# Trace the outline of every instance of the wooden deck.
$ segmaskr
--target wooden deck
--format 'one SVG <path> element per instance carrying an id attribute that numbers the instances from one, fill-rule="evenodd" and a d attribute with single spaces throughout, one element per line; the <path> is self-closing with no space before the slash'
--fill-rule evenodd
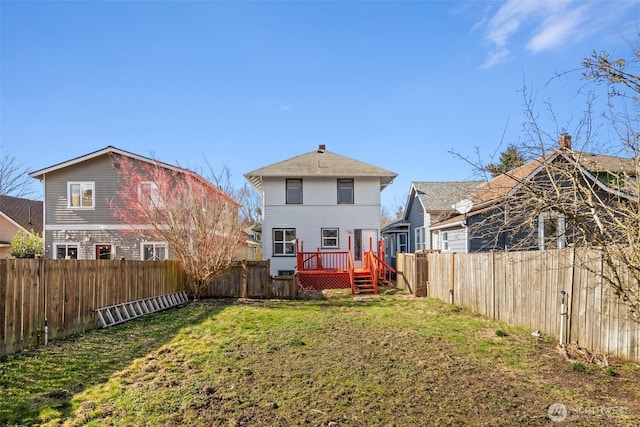
<path id="1" fill-rule="evenodd" d="M 389 283 L 388 274 L 396 271 L 384 262 L 384 246 L 380 241 L 377 252 L 371 251 L 365 252 L 362 267 L 355 268 L 350 252 L 339 251 L 333 252 L 317 250 L 313 252 L 305 252 L 301 250 L 296 250 L 299 287 L 301 291 L 351 288 L 353 294 L 377 294 L 378 282 Z"/>

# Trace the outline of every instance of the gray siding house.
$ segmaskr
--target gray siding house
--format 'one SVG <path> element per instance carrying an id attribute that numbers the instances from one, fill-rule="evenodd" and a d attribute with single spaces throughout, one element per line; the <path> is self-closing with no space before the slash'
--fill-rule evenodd
<path id="1" fill-rule="evenodd" d="M 636 182 L 636 168 L 633 159 L 571 151 L 570 136 L 565 134 L 560 137 L 559 148 L 508 172 L 492 179 L 479 187 L 471 198 L 474 204 L 468 213 L 453 216 L 434 223 L 429 228 L 434 240 L 438 242 L 443 251 L 467 253 L 497 250 L 543 250 L 553 248 L 562 248 L 577 241 L 589 241 L 588 237 L 571 224 L 570 218 L 555 209 L 567 209 L 575 219 L 585 223 L 593 215 L 588 208 L 583 214 L 578 211 L 586 206 L 570 196 L 579 193 L 575 186 L 580 186 L 581 190 L 590 189 L 590 193 L 601 201 L 611 197 L 637 204 L 637 196 L 621 191 L 619 187 L 612 187 L 611 183 L 620 184 L 619 174 L 632 182 Z M 559 200 L 551 200 L 547 203 L 537 202 L 530 204 L 527 199 L 537 192 L 544 195 L 544 188 L 557 188 L 560 194 L 569 195 Z"/>
<path id="2" fill-rule="evenodd" d="M 465 181 L 433 182 L 416 181 L 412 182 L 402 218 L 384 227 L 381 232 L 385 239 L 386 251 L 386 262 L 395 268 L 396 252 L 412 252 L 424 250 L 442 250 L 440 242 L 431 235 L 430 226 L 434 223 L 455 215 L 455 209 L 453 205 L 463 199 L 471 196 L 484 181 Z"/>
<path id="3" fill-rule="evenodd" d="M 124 156 L 140 162 L 152 163 L 177 171 L 187 172 L 184 169 L 109 146 L 100 150 L 29 173 L 32 178 L 39 179 L 44 187 L 44 231 L 45 257 L 59 259 L 117 259 L 122 258 L 144 260 L 171 259 L 171 251 L 166 242 L 141 239 L 133 234 L 129 225 L 121 222 L 113 213 L 109 203 L 116 198 L 119 186 L 118 157 Z"/>

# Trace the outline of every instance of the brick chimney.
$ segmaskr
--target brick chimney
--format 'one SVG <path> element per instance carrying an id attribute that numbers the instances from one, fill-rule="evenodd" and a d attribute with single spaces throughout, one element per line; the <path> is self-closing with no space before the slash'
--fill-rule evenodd
<path id="1" fill-rule="evenodd" d="M 564 134 L 561 134 L 558 141 L 558 145 L 559 149 L 562 149 L 571 150 L 571 135 L 567 133 L 562 133 Z"/>
<path id="2" fill-rule="evenodd" d="M 324 153 L 326 149 L 326 148 L 325 144 L 320 144 L 317 151 L 319 153 Z"/>

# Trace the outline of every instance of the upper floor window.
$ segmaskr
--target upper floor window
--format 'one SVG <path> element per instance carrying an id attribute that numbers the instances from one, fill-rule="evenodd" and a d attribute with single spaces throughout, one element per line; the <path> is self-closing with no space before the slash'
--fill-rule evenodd
<path id="1" fill-rule="evenodd" d="M 324 228 L 321 230 L 322 234 L 322 248 L 339 248 L 339 242 L 338 238 L 339 234 L 339 230 L 336 228 Z"/>
<path id="2" fill-rule="evenodd" d="M 286 179 L 286 204 L 303 204 L 302 179 Z"/>
<path id="3" fill-rule="evenodd" d="M 93 208 L 95 205 L 95 201 L 94 182 L 68 182 L 68 207 L 73 208 Z"/>
<path id="4" fill-rule="evenodd" d="M 167 260 L 167 247 L 166 243 L 162 242 L 144 242 L 142 245 L 142 256 L 143 260 Z"/>
<path id="5" fill-rule="evenodd" d="M 158 187 L 156 183 L 151 181 L 141 182 L 138 186 L 138 194 L 141 202 L 146 204 L 147 207 L 158 208 L 163 208 L 163 202 L 161 196 L 160 198 Z"/>
<path id="6" fill-rule="evenodd" d="M 354 204 L 354 179 L 337 179 L 337 204 Z"/>
<path id="7" fill-rule="evenodd" d="M 291 256 L 295 255 L 295 248 L 296 230 L 293 228 L 278 228 L 273 230 L 273 256 Z"/>

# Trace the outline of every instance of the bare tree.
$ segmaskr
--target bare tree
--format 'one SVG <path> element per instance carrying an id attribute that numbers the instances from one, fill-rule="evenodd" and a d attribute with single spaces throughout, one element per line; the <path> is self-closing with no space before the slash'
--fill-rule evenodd
<path id="1" fill-rule="evenodd" d="M 230 195 L 232 186 L 229 180 L 230 175 L 227 171 L 213 177 L 214 184 L 197 174 L 186 169 L 173 167 L 159 162 L 142 162 L 123 156 L 115 156 L 114 160 L 122 183 L 117 193 L 118 199 L 111 201 L 111 207 L 115 216 L 131 227 L 131 232 L 144 238 L 167 241 L 172 253 L 186 273 L 195 298 L 199 298 L 202 287 L 224 274 L 233 263 L 242 240 L 242 226 L 238 218 L 239 203 Z"/>
<path id="2" fill-rule="evenodd" d="M 29 197 L 34 195 L 34 191 L 31 186 L 32 182 L 28 174 L 28 170 L 13 156 L 0 145 L 0 194 L 11 195 L 17 197 Z"/>
<path id="3" fill-rule="evenodd" d="M 573 246 L 587 248 L 585 259 L 575 261 L 599 274 L 628 308 L 633 318 L 640 321 L 640 153 L 638 120 L 640 116 L 640 76 L 637 71 L 640 60 L 640 49 L 635 48 L 631 60 L 612 60 L 606 52 L 596 53 L 584 61 L 583 78 L 596 84 L 586 92 L 586 108 L 574 131 L 574 138 L 562 132 L 543 130 L 533 97 L 525 96 L 525 141 L 521 147 L 522 151 L 535 150 L 537 154 L 535 160 L 497 176 L 481 187 L 475 197 L 475 214 L 470 229 L 474 238 L 485 242 L 487 248 L 512 250 L 551 249 Z M 603 115 L 597 115 L 597 91 L 604 83 L 608 89 Z M 594 256 L 601 260 L 601 265 L 592 263 Z"/>

